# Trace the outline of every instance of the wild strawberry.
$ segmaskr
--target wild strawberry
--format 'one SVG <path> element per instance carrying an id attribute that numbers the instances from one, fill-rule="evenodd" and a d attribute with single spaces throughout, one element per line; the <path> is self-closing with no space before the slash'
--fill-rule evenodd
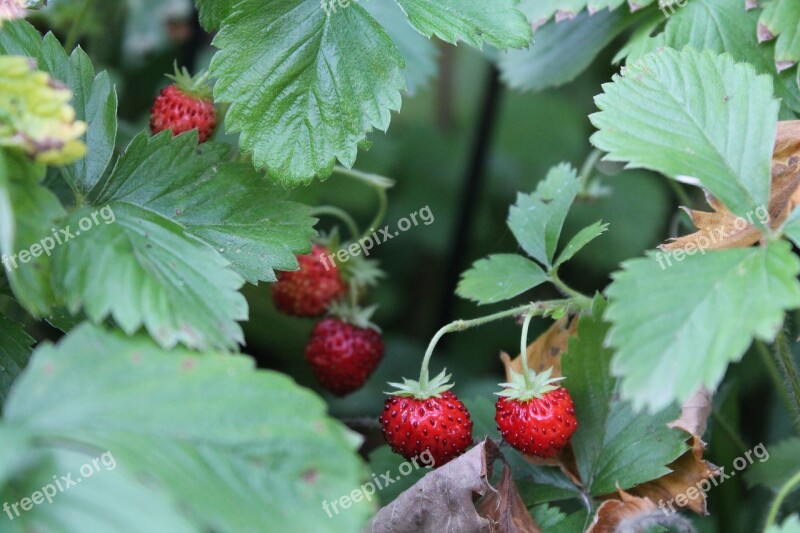
<path id="1" fill-rule="evenodd" d="M 427 450 L 433 459 L 433 466 L 437 467 L 442 466 L 463 453 L 472 443 L 472 433 L 473 423 L 465 406 L 449 389 L 452 385 L 447 383 L 450 377 L 443 372 L 427 384 L 405 379 L 403 384 L 389 384 L 399 388 L 398 392 L 387 399 L 380 420 L 384 436 L 393 451 L 410 460 L 420 456 Z"/>
<path id="2" fill-rule="evenodd" d="M 173 136 L 198 128 L 200 144 L 207 141 L 213 133 L 216 127 L 217 119 L 211 91 L 207 83 L 208 73 L 193 78 L 184 67 L 180 72 L 176 64 L 175 75 L 167 76 L 176 82 L 162 90 L 151 109 L 150 128 L 153 134 L 166 130 L 172 130 Z"/>
<path id="3" fill-rule="evenodd" d="M 551 378 L 552 368 L 540 374 L 530 373 L 530 386 L 526 387 L 524 378 L 521 374 L 512 373 L 512 383 L 502 384 L 507 388 L 499 395 L 503 396 L 496 402 L 496 420 L 498 429 L 503 437 L 510 445 L 526 454 L 539 456 L 545 458 L 553 457 L 566 445 L 577 428 L 574 406 L 568 391 L 556 383 L 565 378 Z"/>
<path id="4" fill-rule="evenodd" d="M 305 351 L 306 357 L 318 382 L 322 387 L 339 396 L 344 396 L 360 388 L 377 367 L 384 354 L 384 346 L 380 333 L 369 327 L 361 327 L 336 318 L 326 318 L 317 324 L 313 330 Z"/>
<path id="5" fill-rule="evenodd" d="M 314 317 L 324 314 L 332 302 L 346 292 L 347 288 L 336 266 L 326 258 L 328 250 L 322 246 L 314 244 L 311 254 L 297 256 L 300 267 L 299 271 L 289 272 L 282 272 L 278 274 L 278 280 L 272 285 L 272 297 L 277 309 L 286 314 L 304 317 Z"/>

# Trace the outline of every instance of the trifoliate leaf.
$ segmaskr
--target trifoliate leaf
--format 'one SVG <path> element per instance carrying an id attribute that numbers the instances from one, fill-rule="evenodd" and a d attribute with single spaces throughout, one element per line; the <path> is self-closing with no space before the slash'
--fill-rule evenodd
<path id="1" fill-rule="evenodd" d="M 562 251 L 557 260 L 554 266 L 557 267 L 568 261 L 584 247 L 602 234 L 607 230 L 608 225 L 599 221 L 579 231 L 568 243 Z"/>
<path id="2" fill-rule="evenodd" d="M 610 301 L 606 317 L 613 325 L 606 341 L 617 350 L 612 365 L 613 374 L 621 377 L 622 397 L 631 400 L 638 411 L 644 407 L 659 410 L 676 401 L 684 401 L 701 385 L 713 391 L 722 378 L 729 363 L 740 359 L 754 338 L 770 342 L 783 323 L 784 311 L 800 307 L 800 286 L 795 278 L 800 272 L 800 262 L 785 243 L 776 242 L 760 248 L 731 249 L 689 254 L 681 252 L 669 255 L 662 252 L 626 262 L 607 291 Z"/>
<path id="3" fill-rule="evenodd" d="M 800 61 L 800 4 L 792 0 L 772 0 L 763 8 L 758 26 L 758 38 L 760 42 L 769 41 L 776 39 L 775 54 L 775 66 L 779 72 L 789 69 Z"/>
<path id="4" fill-rule="evenodd" d="M 458 286 L 457 293 L 460 297 L 473 300 L 480 304 L 490 304 L 510 299 L 548 280 L 547 275 L 535 262 L 515 254 L 496 254 L 476 262 L 471 269 L 462 274 L 462 278 Z"/>
<path id="5" fill-rule="evenodd" d="M 467 2 L 456 0 L 396 0 L 406 14 L 411 25 L 424 35 L 430 37 L 435 36 L 447 42 L 455 44 L 461 41 L 480 49 L 484 41 L 501 50 L 527 47 L 531 40 L 531 29 L 524 15 L 515 8 L 516 0 L 474 0 Z"/>
<path id="6" fill-rule="evenodd" d="M 681 53 L 669 48 L 649 54 L 626 68 L 623 74 L 615 76 L 613 83 L 604 84 L 604 93 L 595 98 L 601 112 L 591 115 L 592 123 L 600 130 L 592 136 L 592 142 L 599 148 L 608 152 L 607 160 L 628 162 L 628 167 L 642 167 L 661 172 L 673 178 L 694 178 L 735 214 L 744 216 L 769 202 L 772 150 L 774 145 L 779 103 L 774 99 L 771 77 L 757 75 L 751 66 L 734 62 L 730 56 L 698 52 L 686 47 Z"/>
<path id="7" fill-rule="evenodd" d="M 102 208 L 84 207 L 73 212 L 64 224 L 73 236 L 56 250 L 53 277 L 56 292 L 73 314 L 83 309 L 92 321 L 99 322 L 111 316 L 122 330 L 131 335 L 143 326 L 164 347 L 174 347 L 178 342 L 197 349 L 218 348 L 235 349 L 243 340 L 243 334 L 237 322 L 247 318 L 247 303 L 238 290 L 244 281 L 228 267 L 228 263 L 211 247 L 188 234 L 177 224 L 141 207 L 121 202 L 113 202 Z"/>
<path id="8" fill-rule="evenodd" d="M 274 281 L 276 277 L 274 270 L 292 270 L 297 268 L 296 254 L 307 252 L 311 237 L 315 235 L 314 222 L 306 206 L 285 200 L 286 194 L 246 163 L 223 163 L 230 150 L 228 145 L 208 143 L 197 146 L 197 132 L 190 132 L 173 138 L 167 131 L 150 138 L 144 131 L 134 139 L 119 160 L 110 177 L 92 203 L 100 207 L 111 202 L 124 202 L 147 208 L 181 224 L 193 235 L 208 243 L 232 264 L 232 268 L 249 282 Z"/>
<path id="9" fill-rule="evenodd" d="M 549 268 L 552 263 L 563 224 L 571 205 L 580 189 L 580 182 L 574 169 L 565 163 L 551 169 L 545 179 L 539 183 L 535 192 L 530 195 L 519 194 L 515 205 L 510 208 L 507 224 L 523 249 L 532 257 Z"/>
<path id="10" fill-rule="evenodd" d="M 84 195 L 98 182 L 110 161 L 115 146 L 117 127 L 117 100 L 116 93 L 107 73 L 103 71 L 96 76 L 90 58 L 78 47 L 69 57 L 56 37 L 49 32 L 43 39 L 36 29 L 25 21 L 16 21 L 5 26 L 0 34 L 0 52 L 8 54 L 20 54 L 35 58 L 38 66 L 66 85 L 72 93 L 71 105 L 75 110 L 77 120 L 87 123 L 86 144 L 91 147 L 84 158 L 66 166 L 61 169 L 66 181 Z"/>
<path id="11" fill-rule="evenodd" d="M 27 364 L 34 341 L 25 331 L 23 327 L 0 314 L 0 349 L 0 408 L 1 410 L 8 396 L 11 386 L 17 377 Z"/>
<path id="12" fill-rule="evenodd" d="M 326 416 L 326 403 L 279 373 L 256 370 L 252 358 L 222 353 L 197 353 L 181 348 L 166 352 L 143 335 L 131 338 L 83 324 L 56 346 L 44 345 L 37 350 L 6 405 L 4 427 L 20 428 L 35 437 L 35 450 L 56 456 L 78 450 L 82 461 L 42 465 L 49 475 L 81 474 L 75 467 L 101 459 L 92 477 L 48 504 L 27 511 L 25 523 L 41 524 L 58 519 L 55 531 L 162 531 L 165 525 L 152 526 L 151 516 L 184 517 L 194 531 L 316 531 L 346 532 L 359 530 L 376 506 L 364 500 L 329 518 L 321 504 L 352 492 L 366 480 L 366 472 L 354 449 L 358 444 L 344 426 Z M 108 490 L 106 498 L 89 486 Z M 111 527 L 79 528 L 86 523 Z M 132 502 L 115 498 L 137 495 Z M 1 493 L 8 494 L 8 486 L 0 486 Z"/>
<path id="13" fill-rule="evenodd" d="M 288 186 L 308 183 L 316 176 L 323 178 L 330 174 L 337 159 L 349 168 L 356 159 L 358 145 L 366 140 L 366 134 L 374 128 L 385 131 L 389 126 L 391 110 L 399 110 L 401 102 L 400 91 L 406 87 L 400 70 L 406 65 L 397 48 L 377 22 L 360 5 L 353 3 L 332 13 L 315 0 L 239 0 L 230 15 L 225 18 L 214 42 L 219 49 L 211 62 L 211 72 L 218 80 L 215 86 L 215 100 L 231 104 L 225 119 L 228 131 L 241 132 L 240 145 L 243 150 L 252 152 L 256 168 L 266 168 L 277 181 Z"/>
<path id="14" fill-rule="evenodd" d="M 617 488 L 626 489 L 670 473 L 669 465 L 687 450 L 685 433 L 666 426 L 681 413 L 675 405 L 653 415 L 643 412 L 635 413 L 630 403 L 622 400 L 616 392 L 617 380 L 611 376 L 610 369 L 613 351 L 603 345 L 610 325 L 601 319 L 607 303 L 599 296 L 594 302 L 592 314 L 582 316 L 578 325 L 578 335 L 570 338 L 567 353 L 562 356 L 561 365 L 566 380 L 561 384 L 568 389 L 575 405 L 576 417 L 580 421 L 571 441 L 581 479 L 589 493 L 596 496 L 613 493 Z"/>

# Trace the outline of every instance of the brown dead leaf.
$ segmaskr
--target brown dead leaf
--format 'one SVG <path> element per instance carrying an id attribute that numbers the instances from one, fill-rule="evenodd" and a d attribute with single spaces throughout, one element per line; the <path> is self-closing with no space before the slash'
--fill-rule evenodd
<path id="1" fill-rule="evenodd" d="M 769 205 L 766 212 L 756 210 L 746 218 L 738 217 L 731 212 L 714 197 L 707 195 L 707 201 L 713 212 L 699 211 L 685 208 L 698 232 L 670 240 L 660 246 L 662 250 L 668 251 L 683 250 L 694 254 L 698 250 L 746 247 L 756 244 L 761 237 L 761 232 L 752 224 L 769 216 L 769 224 L 773 229 L 777 228 L 784 222 L 795 206 L 800 204 L 800 121 L 779 121 L 773 156 L 772 173 L 772 185 Z"/>
<path id="2" fill-rule="evenodd" d="M 619 489 L 618 499 L 611 499 L 602 503 L 598 509 L 594 519 L 586 533 L 616 533 L 620 531 L 631 532 L 643 531 L 645 528 L 632 528 L 633 524 L 654 514 L 658 511 L 658 507 L 651 500 L 634 496 Z"/>
<path id="3" fill-rule="evenodd" d="M 541 533 L 540 529 L 531 516 L 522 498 L 512 477 L 511 468 L 505 463 L 500 482 L 495 490 L 488 493 L 480 500 L 476 506 L 479 515 L 490 521 L 492 533 Z"/>
<path id="4" fill-rule="evenodd" d="M 441 533 L 496 533 L 539 532 L 539 528 L 530 516 L 517 491 L 509 472 L 504 471 L 503 479 L 496 489 L 490 482 L 494 461 L 500 457 L 500 451 L 491 439 L 486 439 L 463 455 L 443 466 L 430 472 L 413 486 L 388 505 L 379 510 L 366 527 L 364 532 L 399 533 L 416 533 L 420 531 L 435 531 Z M 485 496 L 477 505 L 473 501 L 474 495 Z"/>

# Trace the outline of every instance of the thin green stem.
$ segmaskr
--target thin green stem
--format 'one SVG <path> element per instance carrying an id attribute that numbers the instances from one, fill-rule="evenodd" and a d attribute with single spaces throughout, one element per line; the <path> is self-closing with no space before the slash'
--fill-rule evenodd
<path id="1" fill-rule="evenodd" d="M 798 471 L 781 487 L 774 500 L 768 513 L 764 529 L 765 532 L 775 525 L 781 506 L 786 497 L 796 488 L 800 485 L 800 471 Z"/>
<path id="2" fill-rule="evenodd" d="M 360 239 L 364 239 L 378 228 L 385 218 L 388 211 L 388 200 L 386 190 L 382 188 L 377 188 L 376 192 L 378 196 L 379 204 L 378 212 L 376 214 L 374 218 L 367 228 L 364 234 L 361 235 Z"/>
<path id="3" fill-rule="evenodd" d="M 580 189 L 582 193 L 586 193 L 589 179 L 590 179 L 597 164 L 604 152 L 598 149 L 594 149 L 589 155 L 582 166 L 579 176 Z"/>
<path id="4" fill-rule="evenodd" d="M 532 386 L 530 379 L 530 375 L 527 354 L 527 347 L 528 333 L 531 320 L 536 313 L 536 309 L 531 309 L 526 316 L 523 323 L 520 344 L 520 358 L 521 356 L 524 375 L 524 382 L 527 390 L 531 390 Z"/>
<path id="5" fill-rule="evenodd" d="M 691 208 L 693 204 L 692 200 L 684 189 L 681 184 L 671 179 L 667 180 L 674 192 L 683 206 Z"/>
<path id="6" fill-rule="evenodd" d="M 81 26 L 85 17 L 88 13 L 91 6 L 92 0 L 84 0 L 83 4 L 71 26 L 66 39 L 64 47 L 67 53 L 71 53 L 76 46 L 80 37 Z"/>
<path id="7" fill-rule="evenodd" d="M 334 206 L 321 206 L 313 208 L 310 212 L 311 216 L 332 216 L 339 219 L 344 223 L 353 239 L 357 239 L 361 233 L 354 219 L 344 210 Z"/>
<path id="8" fill-rule="evenodd" d="M 789 406 L 795 427 L 800 434 L 800 378 L 797 367 L 790 350 L 786 333 L 782 327 L 776 338 L 775 345 L 775 360 L 783 381 L 789 400 Z"/>
<path id="9" fill-rule="evenodd" d="M 351 178 L 361 182 L 373 188 L 378 196 L 378 210 L 374 218 L 365 232 L 360 236 L 359 240 L 365 238 L 378 228 L 385 218 L 388 211 L 388 199 L 386 190 L 394 186 L 394 180 L 385 177 L 377 174 L 368 173 L 336 165 L 334 172 Z"/>
<path id="10" fill-rule="evenodd" d="M 531 303 L 475 319 L 467 320 L 457 320 L 446 325 L 437 331 L 429 344 L 422 362 L 419 382 L 421 391 L 427 390 L 429 379 L 429 363 L 434 350 L 440 339 L 446 334 L 454 332 L 458 332 L 509 317 L 527 314 L 531 316 L 544 313 L 545 311 L 559 307 L 569 307 L 574 303 L 569 300 L 555 300 L 550 301 Z"/>
<path id="11" fill-rule="evenodd" d="M 739 454 L 744 454 L 749 450 L 742 438 L 738 435 L 731 425 L 727 421 L 716 409 L 712 409 L 712 417 L 716 425 L 726 434 L 729 439 L 736 447 Z"/>
<path id="12" fill-rule="evenodd" d="M 756 341 L 755 346 L 769 375 L 787 408 L 791 411 L 791 402 L 777 366 L 769 349 L 766 344 L 761 341 Z"/>
<path id="13" fill-rule="evenodd" d="M 581 309 L 590 310 L 592 305 L 592 301 L 590 298 L 566 285 L 559 277 L 555 268 L 549 273 L 550 277 L 550 281 L 562 292 L 573 300 Z"/>

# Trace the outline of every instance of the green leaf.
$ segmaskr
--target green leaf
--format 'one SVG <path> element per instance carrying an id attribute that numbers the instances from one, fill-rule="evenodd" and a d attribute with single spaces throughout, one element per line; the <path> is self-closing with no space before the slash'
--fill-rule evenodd
<path id="1" fill-rule="evenodd" d="M 355 3 L 328 16 L 317 0 L 239 0 L 235 9 L 224 21 L 214 43 L 219 49 L 211 63 L 211 74 L 218 79 L 214 89 L 216 101 L 231 103 L 225 120 L 229 132 L 241 132 L 240 145 L 243 150 L 252 151 L 255 167 L 268 169 L 271 176 L 284 185 L 293 186 L 311 182 L 315 175 L 324 178 L 330 174 L 337 159 L 350 168 L 356 159 L 358 145 L 366 140 L 366 134 L 374 128 L 386 131 L 389 125 L 392 110 L 399 110 L 401 102 L 400 91 L 406 87 L 400 70 L 406 65 L 398 50 L 377 22 L 359 5 Z"/>
<path id="2" fill-rule="evenodd" d="M 460 297 L 473 300 L 482 305 L 508 300 L 548 280 L 547 275 L 535 262 L 515 254 L 496 254 L 476 262 L 471 269 L 462 274 L 462 278 L 458 286 L 457 293 Z"/>
<path id="3" fill-rule="evenodd" d="M 790 215 L 784 223 L 782 227 L 782 230 L 796 246 L 800 246 L 800 209 L 795 209 Z"/>
<path id="4" fill-rule="evenodd" d="M 797 533 L 800 529 L 800 515 L 794 514 L 788 517 L 779 525 L 773 525 L 769 528 L 765 530 L 765 533 Z"/>
<path id="5" fill-rule="evenodd" d="M 591 137 L 595 146 L 608 152 L 607 160 L 628 162 L 628 167 L 642 167 L 661 172 L 673 178 L 695 178 L 735 214 L 745 216 L 757 208 L 768 204 L 771 179 L 771 158 L 776 132 L 779 103 L 774 99 L 771 77 L 757 75 L 750 65 L 735 63 L 730 56 L 699 52 L 687 48 L 680 52 L 670 49 L 652 53 L 628 66 L 624 75 L 614 76 L 614 82 L 603 85 L 604 93 L 596 97 L 596 103 L 601 112 L 591 115 L 592 123 L 600 130 Z"/>
<path id="6" fill-rule="evenodd" d="M 407 24 L 398 23 L 399 19 L 405 15 L 394 0 L 369 0 L 361 4 L 364 8 L 383 28 L 397 47 L 406 64 L 403 73 L 406 81 L 408 94 L 412 95 L 425 88 L 438 69 L 437 59 L 438 51 L 433 42 L 421 35 Z"/>
<path id="7" fill-rule="evenodd" d="M 167 131 L 151 138 L 143 131 L 131 143 L 119 160 L 110 177 L 93 202 L 97 207 L 114 202 L 130 203 L 154 211 L 183 225 L 188 232 L 209 244 L 231 263 L 233 269 L 249 282 L 274 281 L 276 277 L 274 270 L 295 270 L 298 266 L 295 255 L 307 252 L 311 238 L 315 235 L 314 221 L 307 206 L 285 200 L 285 192 L 271 184 L 247 163 L 220 163 L 228 157 L 229 145 L 211 143 L 197 144 L 197 132 L 190 132 L 173 138 Z"/>
<path id="8" fill-rule="evenodd" d="M 5 424 L 27 430 L 46 451 L 85 450 L 84 463 L 105 452 L 113 456 L 116 471 L 99 471 L 73 491 L 75 498 L 36 507 L 26 514 L 33 520 L 42 520 L 59 505 L 63 520 L 82 520 L 62 523 L 68 531 L 163 531 L 163 526 L 146 528 L 153 513 L 181 510 L 195 531 L 358 531 L 375 507 L 364 500 L 331 519 L 322 509 L 322 503 L 349 494 L 366 479 L 366 472 L 354 449 L 358 445 L 344 426 L 326 416 L 326 403 L 281 374 L 256 370 L 253 360 L 244 356 L 210 353 L 200 354 L 180 348 L 166 353 L 145 336 L 127 337 L 84 324 L 56 346 L 44 345 L 37 350 L 6 405 Z M 93 490 L 81 497 L 84 483 L 123 483 L 117 472 L 129 474 L 139 488 L 163 494 L 157 501 L 141 501 L 133 514 L 125 503 L 113 497 L 121 490 L 112 486 L 106 499 Z M 83 529 L 71 526 L 113 517 L 122 512 L 129 527 Z M 71 464 L 46 469 L 50 475 L 76 471 Z"/>
<path id="9" fill-rule="evenodd" d="M 56 79 L 66 84 L 74 94 L 71 103 L 76 112 L 77 119 L 87 122 L 86 142 L 88 149 L 86 157 L 61 169 L 65 179 L 74 189 L 85 194 L 98 182 L 109 163 L 115 146 L 117 127 L 117 96 L 108 74 L 104 71 L 96 76 L 90 58 L 78 47 L 69 57 L 56 37 L 50 32 L 42 39 L 36 29 L 28 23 L 22 20 L 9 22 L 0 33 L 0 53 L 12 55 L 26 55 L 37 60 L 39 68 L 48 72 Z"/>
<path id="10" fill-rule="evenodd" d="M 499 59 L 499 66 L 504 82 L 513 89 L 529 91 L 539 91 L 547 88 L 560 86 L 572 81 L 589 67 L 594 59 L 637 18 L 622 10 L 611 12 L 601 12 L 593 15 L 583 12 L 574 19 L 556 23 L 554 20 L 535 32 L 535 45 L 525 50 L 513 50 Z"/>
<path id="11" fill-rule="evenodd" d="M 676 401 L 684 401 L 701 385 L 713 391 L 722 378 L 729 363 L 740 359 L 754 338 L 771 342 L 783 323 L 785 310 L 800 307 L 800 286 L 795 278 L 800 272 L 800 260 L 791 252 L 787 243 L 776 242 L 760 248 L 718 250 L 700 255 L 656 254 L 626 262 L 606 292 L 611 301 L 605 317 L 613 323 L 607 342 L 617 350 L 612 366 L 613 373 L 622 378 L 621 390 L 623 397 L 632 400 L 637 410 L 645 406 L 656 411 Z"/>
<path id="12" fill-rule="evenodd" d="M 790 480 L 792 476 L 800 470 L 797 459 L 800 455 L 800 438 L 795 437 L 782 441 L 767 448 L 762 444 L 754 448 L 753 452 L 754 463 L 748 467 L 745 477 L 749 487 L 759 485 L 766 487 L 774 492 L 778 492 L 784 484 Z"/>
<path id="13" fill-rule="evenodd" d="M 543 505 L 538 505 L 530 510 L 533 518 L 541 530 L 550 533 L 573 533 L 577 531 L 582 531 L 587 518 L 585 511 L 578 511 L 568 515 L 560 511 L 558 507 Z"/>
<path id="14" fill-rule="evenodd" d="M 582 229 L 573 237 L 562 251 L 554 266 L 556 268 L 568 261 L 573 257 L 584 247 L 605 232 L 609 225 L 599 221 L 589 226 Z"/>
<path id="15" fill-rule="evenodd" d="M 19 374 L 27 364 L 34 341 L 25 331 L 23 326 L 12 321 L 0 314 L 0 359 L 0 411 L 8 396 L 9 390 Z"/>
<path id="16" fill-rule="evenodd" d="M 200 22 L 203 28 L 209 32 L 219 29 L 225 17 L 229 15 L 233 8 L 236 0 L 195 0 L 199 13 Z"/>
<path id="17" fill-rule="evenodd" d="M 436 36 L 445 41 L 454 44 L 462 41 L 474 47 L 481 48 L 484 41 L 501 50 L 512 48 L 523 48 L 528 46 L 532 38 L 530 26 L 522 13 L 515 8 L 516 0 L 474 0 L 467 2 L 456 0 L 396 0 L 406 14 L 411 25 L 426 37 Z"/>
<path id="18" fill-rule="evenodd" d="M 91 320 L 99 323 L 109 316 L 129 335 L 143 327 L 164 347 L 171 347 L 179 343 L 199 349 L 223 347 L 233 349 L 244 340 L 238 321 L 247 319 L 247 303 L 238 290 L 244 281 L 227 267 L 228 263 L 210 247 L 186 233 L 182 227 L 152 212 L 128 203 L 113 202 L 99 210 L 88 206 L 72 212 L 65 225 L 75 236 L 56 250 L 53 276 L 57 293 L 74 315 L 82 308 Z"/>
<path id="19" fill-rule="evenodd" d="M 515 205 L 510 208 L 507 224 L 523 249 L 532 257 L 549 268 L 556 250 L 562 227 L 570 207 L 580 189 L 580 182 L 574 169 L 567 164 L 562 164 L 551 169 L 545 179 L 539 183 L 535 192 L 530 195 L 519 194 Z"/>
<path id="20" fill-rule="evenodd" d="M 766 4 L 759 20 L 758 35 L 760 41 L 772 40 L 777 37 L 775 51 L 775 64 L 778 71 L 783 71 L 797 64 L 800 59 L 800 4 L 792 0 L 774 0 Z"/>
<path id="21" fill-rule="evenodd" d="M 787 71 L 779 74 L 775 67 L 773 46 L 759 46 L 757 35 L 758 14 L 754 12 L 744 13 L 740 4 L 726 0 L 693 0 L 671 14 L 660 34 L 658 29 L 662 27 L 664 18 L 662 13 L 656 12 L 637 31 L 615 61 L 627 56 L 627 61 L 632 62 L 650 52 L 666 47 L 682 50 L 686 45 L 698 50 L 707 50 L 719 53 L 728 52 L 736 62 L 749 62 L 759 73 L 770 74 L 775 80 L 775 92 L 785 106 L 800 112 L 800 93 L 795 74 Z"/>
<path id="22" fill-rule="evenodd" d="M 522 0 L 520 7 L 528 16 L 534 28 L 538 28 L 546 23 L 555 16 L 557 22 L 574 18 L 585 9 L 589 7 L 589 12 L 593 15 L 602 10 L 614 10 L 623 4 L 626 0 Z M 648 3 L 648 1 L 641 1 L 636 4 L 641 5 Z"/>
<path id="23" fill-rule="evenodd" d="M 636 414 L 630 404 L 620 399 L 617 393 L 617 380 L 611 376 L 610 368 L 613 352 L 603 344 L 610 326 L 601 319 L 607 303 L 600 297 L 596 297 L 591 315 L 582 316 L 578 325 L 578 336 L 570 338 L 567 352 L 562 358 L 562 371 L 566 379 L 563 383 L 569 390 L 575 406 L 578 427 L 571 441 L 581 479 L 588 492 L 594 496 L 613 493 L 619 488 L 626 489 L 668 474 L 671 470 L 666 466 L 676 459 L 688 449 L 685 443 L 687 435 L 679 430 L 667 428 L 667 424 L 680 416 L 680 410 L 674 405 L 653 415 L 643 411 Z"/>

